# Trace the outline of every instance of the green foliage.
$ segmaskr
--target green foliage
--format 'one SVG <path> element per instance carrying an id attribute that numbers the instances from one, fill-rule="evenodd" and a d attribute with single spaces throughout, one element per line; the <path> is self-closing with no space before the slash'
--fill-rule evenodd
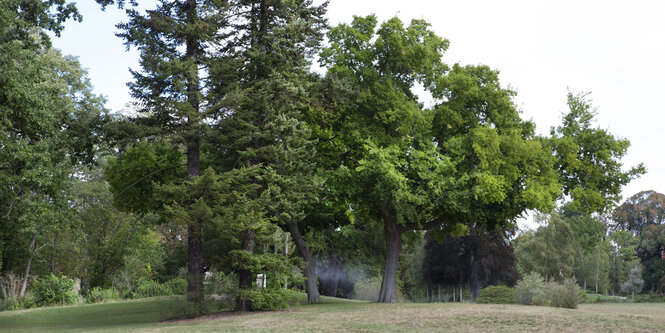
<path id="1" fill-rule="evenodd" d="M 661 293 L 651 293 L 647 294 L 636 295 L 633 302 L 640 303 L 665 303 L 665 294 Z"/>
<path id="2" fill-rule="evenodd" d="M 537 272 L 548 279 L 554 279 L 560 281 L 572 275 L 575 259 L 575 240 L 573 231 L 569 224 L 559 216 L 556 212 L 549 216 L 548 224 L 544 226 L 540 226 L 535 232 L 531 231 L 519 235 L 514 242 L 515 250 L 518 261 L 518 267 L 524 275 L 532 272 Z"/>
<path id="3" fill-rule="evenodd" d="M 515 301 L 517 304 L 528 305 L 546 305 L 545 281 L 539 273 L 533 272 L 523 277 L 517 284 L 515 288 Z"/>
<path id="4" fill-rule="evenodd" d="M 603 129 L 592 127 L 596 111 L 588 97 L 589 93 L 574 94 L 569 92 L 567 98 L 570 111 L 564 115 L 562 126 L 551 129 L 551 137 L 549 141 L 553 148 L 556 158 L 556 164 L 563 187 L 563 194 L 570 196 L 573 208 L 584 213 L 604 212 L 616 205 L 621 196 L 621 188 L 633 179 L 647 172 L 642 163 L 623 172 L 621 160 L 625 155 L 630 144 L 630 140 L 617 138 Z"/>
<path id="5" fill-rule="evenodd" d="M 75 285 L 75 281 L 65 276 L 56 277 L 53 273 L 35 280 L 31 286 L 35 303 L 37 306 L 52 305 L 61 305 L 74 304 L 78 299 L 78 294 L 73 289 Z"/>
<path id="6" fill-rule="evenodd" d="M 282 289 L 266 289 L 260 288 L 258 289 L 240 290 L 238 293 L 238 297 L 246 299 L 251 301 L 251 306 L 253 311 L 272 311 L 285 309 L 289 306 L 288 302 L 292 294 Z"/>
<path id="7" fill-rule="evenodd" d="M 87 303 L 99 303 L 109 301 L 122 299 L 120 293 L 117 289 L 113 288 L 107 288 L 95 287 L 86 293 L 85 299 Z"/>
<path id="8" fill-rule="evenodd" d="M 515 288 L 515 299 L 516 303 L 524 305 L 531 305 L 548 306 L 570 308 L 577 308 L 578 303 L 582 301 L 580 294 L 580 289 L 574 278 L 565 279 L 563 283 L 553 282 L 546 282 L 540 274 L 534 272 L 525 276 L 517 284 Z"/>
<path id="9" fill-rule="evenodd" d="M 236 273 L 232 272 L 228 274 L 220 271 L 213 273 L 211 277 L 205 281 L 205 293 L 208 295 L 215 295 L 234 294 L 237 289 L 238 285 L 238 278 Z"/>
<path id="10" fill-rule="evenodd" d="M 173 295 L 173 291 L 168 287 L 153 280 L 147 280 L 147 279 L 139 282 L 138 286 L 134 289 L 130 296 L 133 298 L 142 298 L 158 296 L 169 296 Z"/>
<path id="11" fill-rule="evenodd" d="M 503 286 L 490 286 L 481 290 L 479 296 L 475 300 L 476 303 L 487 304 L 514 304 L 516 299 L 516 289 L 511 287 Z"/>
<path id="12" fill-rule="evenodd" d="M 165 282 L 163 285 L 166 289 L 170 290 L 173 295 L 182 295 L 186 294 L 187 290 L 187 280 L 183 278 L 176 277 Z"/>

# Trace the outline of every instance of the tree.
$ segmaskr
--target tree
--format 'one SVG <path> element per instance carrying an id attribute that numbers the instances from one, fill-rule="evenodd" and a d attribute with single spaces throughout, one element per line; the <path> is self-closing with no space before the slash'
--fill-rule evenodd
<path id="1" fill-rule="evenodd" d="M 654 191 L 642 191 L 629 198 L 620 206 L 616 208 L 613 214 L 613 222 L 612 226 L 616 235 L 624 231 L 632 234 L 637 244 L 632 244 L 634 249 L 643 266 L 644 288 L 648 290 L 661 290 L 665 289 L 665 253 L 665 237 L 662 233 L 665 229 L 665 195 Z"/>
<path id="2" fill-rule="evenodd" d="M 634 294 L 639 293 L 642 289 L 644 282 L 641 277 L 641 268 L 638 266 L 634 266 L 636 267 L 631 268 L 628 278 L 622 285 L 622 289 L 623 291 L 631 293 L 631 301 L 634 302 Z"/>
<path id="3" fill-rule="evenodd" d="M 187 172 L 185 178 L 178 181 L 192 180 L 201 174 L 200 146 L 203 135 L 211 122 L 216 121 L 213 115 L 217 108 L 205 89 L 213 78 L 207 75 L 213 56 L 210 51 L 222 37 L 226 21 L 227 6 L 220 2 L 185 0 L 159 3 L 155 9 L 142 14 L 134 9 L 126 9 L 130 22 L 118 24 L 119 36 L 124 39 L 128 48 L 134 46 L 140 51 L 141 70 L 131 70 L 135 80 L 129 84 L 133 97 L 140 102 L 139 111 L 142 115 L 132 119 L 145 129 L 141 135 L 168 138 L 173 145 L 182 145 L 185 151 Z M 203 306 L 202 221 L 192 220 L 187 225 L 188 263 L 188 300 L 195 303 L 199 309 Z M 117 3 L 113 0 L 97 0 L 103 7 Z M 124 0 L 117 0 L 118 7 L 124 7 Z"/>
<path id="4" fill-rule="evenodd" d="M 411 230 L 425 230 L 433 228 L 452 228 L 459 223 L 499 224 L 510 223 L 527 208 L 544 208 L 550 206 L 559 190 L 551 164 L 551 157 L 534 136 L 532 124 L 521 120 L 511 98 L 513 93 L 500 87 L 497 73 L 484 66 L 455 67 L 446 75 L 448 68 L 440 61 L 442 52 L 448 48 L 448 41 L 434 35 L 423 20 L 413 20 L 407 28 L 398 18 L 389 19 L 377 29 L 376 16 L 355 17 L 350 25 L 342 24 L 329 31 L 330 46 L 321 53 L 322 64 L 328 68 L 328 77 L 347 82 L 357 94 L 357 98 L 344 107 L 336 123 L 338 143 L 343 146 L 338 159 L 341 165 L 335 171 L 359 220 L 382 220 L 386 245 L 386 260 L 379 302 L 395 302 L 395 284 L 402 234 Z M 411 89 L 418 82 L 440 102 L 432 110 L 425 109 Z"/>
<path id="5" fill-rule="evenodd" d="M 596 111 L 588 97 L 590 93 L 573 94 L 569 92 L 567 98 L 569 110 L 563 117 L 562 125 L 551 129 L 550 144 L 556 157 L 556 168 L 559 174 L 560 181 L 563 186 L 563 194 L 570 197 L 572 209 L 589 214 L 595 212 L 603 213 L 617 204 L 621 197 L 621 188 L 633 179 L 647 172 L 642 163 L 630 168 L 626 171 L 621 171 L 622 165 L 621 161 L 631 143 L 628 139 L 618 139 L 604 129 L 592 127 Z"/>
<path id="6" fill-rule="evenodd" d="M 572 275 L 575 255 L 575 241 L 573 231 L 569 224 L 561 218 L 559 214 L 555 212 L 550 215 L 547 225 L 541 226 L 535 231 L 527 232 L 518 236 L 514 242 L 521 274 L 527 274 L 532 272 L 536 272 L 542 275 L 547 280 L 563 281 Z"/>
<path id="7" fill-rule="evenodd" d="M 20 268 L 23 272 L 21 296 L 25 293 L 33 262 L 45 245 L 45 236 L 53 238 L 59 231 L 73 228 L 72 210 L 68 203 L 71 198 L 71 179 L 77 167 L 93 163 L 94 151 L 100 139 L 96 134 L 106 118 L 102 98 L 93 94 L 91 85 L 76 59 L 59 53 L 51 48 L 46 32 L 51 31 L 57 34 L 62 30 L 62 23 L 69 18 L 80 19 L 74 5 L 59 0 L 47 1 L 18 1 L 3 1 L 0 6 L 0 56 L 4 60 L 0 65 L 0 137 L 2 137 L 0 155 L 0 241 L 0 269 L 5 273 Z"/>

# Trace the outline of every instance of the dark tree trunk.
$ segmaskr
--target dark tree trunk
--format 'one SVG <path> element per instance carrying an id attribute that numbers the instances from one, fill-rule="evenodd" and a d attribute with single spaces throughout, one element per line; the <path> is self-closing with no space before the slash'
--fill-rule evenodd
<path id="1" fill-rule="evenodd" d="M 392 303 L 396 302 L 396 281 L 399 255 L 401 250 L 401 232 L 394 217 L 384 212 L 384 231 L 386 242 L 386 260 L 383 278 L 379 295 L 378 302 L 387 303 Z"/>
<path id="2" fill-rule="evenodd" d="M 187 170 L 188 178 L 192 178 L 200 175 L 200 169 L 199 136 L 197 128 L 199 123 L 198 115 L 199 109 L 199 77 L 198 73 L 199 53 L 200 46 L 198 38 L 189 34 L 186 38 L 186 58 L 193 61 L 195 67 L 189 73 L 187 80 L 187 99 L 192 109 L 193 114 L 188 115 L 189 134 L 188 132 L 185 139 L 187 146 Z M 190 221 L 188 228 L 188 280 L 187 297 L 188 301 L 195 303 L 197 308 L 202 309 L 204 296 L 203 285 L 202 242 L 202 220 Z M 196 23 L 198 17 L 196 0 L 187 0 L 186 5 L 186 19 L 188 24 L 192 25 Z"/>
<path id="3" fill-rule="evenodd" d="M 239 282 L 239 286 L 240 290 L 248 290 L 252 288 L 252 280 L 253 276 L 252 272 L 246 269 L 240 269 L 238 272 Z M 254 250 L 255 240 L 255 234 L 253 230 L 247 230 L 245 238 L 243 242 L 243 249 L 253 255 Z M 236 306 L 234 311 L 251 311 L 251 300 L 244 298 L 246 297 L 239 296 L 236 300 Z"/>
<path id="4" fill-rule="evenodd" d="M 307 263 L 303 270 L 303 274 L 305 277 L 306 290 L 308 297 L 308 303 L 318 303 L 321 301 L 317 283 L 317 278 L 315 268 L 315 261 L 307 247 L 305 242 L 300 232 L 296 221 L 287 222 L 287 227 L 293 238 L 294 243 L 296 244 L 296 248 L 299 254 Z"/>
<path id="5" fill-rule="evenodd" d="M 469 266 L 471 270 L 469 280 L 469 285 L 472 296 L 471 297 L 472 302 L 479 296 L 480 284 L 480 271 L 479 264 L 474 260 L 474 256 L 470 254 L 469 259 Z"/>
<path id="6" fill-rule="evenodd" d="M 197 221 L 188 226 L 188 277 L 187 300 L 194 303 L 198 306 L 202 305 L 203 299 L 203 276 L 202 253 L 202 248 L 201 244 L 202 240 L 202 232 L 200 223 Z"/>
<path id="7" fill-rule="evenodd" d="M 30 245 L 28 260 L 27 261 L 23 279 L 19 296 L 20 300 L 21 299 L 25 296 L 25 294 L 27 287 L 31 265 L 32 260 L 35 250 L 35 246 L 37 237 L 39 232 L 35 231 L 33 234 Z"/>

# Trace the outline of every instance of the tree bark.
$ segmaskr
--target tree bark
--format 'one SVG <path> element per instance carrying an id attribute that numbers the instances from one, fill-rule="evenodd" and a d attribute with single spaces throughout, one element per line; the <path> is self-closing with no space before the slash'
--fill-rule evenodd
<path id="1" fill-rule="evenodd" d="M 383 278 L 379 295 L 378 302 L 387 303 L 392 303 L 396 302 L 396 281 L 399 256 L 401 249 L 401 232 L 397 225 L 396 219 L 392 216 L 384 211 L 383 213 L 384 225 L 384 233 L 386 241 L 386 260 Z"/>
<path id="2" fill-rule="evenodd" d="M 288 247 L 289 241 L 289 234 L 287 233 L 285 233 L 284 250 L 284 254 L 288 259 L 289 249 L 289 245 Z M 285 277 L 284 284 L 284 290 L 287 290 L 288 288 L 288 277 Z"/>
<path id="3" fill-rule="evenodd" d="M 39 231 L 35 231 L 33 234 L 30 245 L 29 254 L 23 279 L 19 296 L 20 300 L 24 298 L 27 287 L 32 259 L 35 251 L 35 247 L 36 239 L 38 235 Z"/>
<path id="4" fill-rule="evenodd" d="M 302 270 L 305 277 L 305 285 L 308 298 L 308 303 L 312 304 L 321 302 L 320 295 L 317 284 L 317 278 L 315 268 L 315 261 L 307 247 L 298 227 L 297 221 L 287 221 L 287 227 L 293 238 L 294 243 L 296 244 L 296 248 L 300 256 L 305 260 L 307 264 Z"/>
<path id="5" fill-rule="evenodd" d="M 472 302 L 479 296 L 480 284 L 480 274 L 478 265 L 475 261 L 473 255 L 470 255 L 469 258 L 471 270 L 469 281 L 469 285 L 472 295 Z"/>
<path id="6" fill-rule="evenodd" d="M 199 110 L 199 77 L 198 73 L 199 53 L 199 39 L 191 34 L 186 36 L 186 58 L 193 61 L 195 68 L 191 69 L 186 79 L 187 89 L 187 100 L 192 108 L 194 114 L 188 116 L 188 127 L 189 132 L 186 136 L 187 146 L 187 172 L 189 180 L 200 175 L 200 154 L 199 150 L 200 142 L 197 128 L 199 124 L 198 114 Z M 204 297 L 203 292 L 202 237 L 202 220 L 191 221 L 188 227 L 188 281 L 187 298 L 189 302 L 194 302 L 199 310 L 202 310 Z M 186 19 L 188 25 L 195 25 L 198 17 L 196 0 L 187 0 L 186 5 Z"/>
<path id="7" fill-rule="evenodd" d="M 248 290 L 252 288 L 252 280 L 253 276 L 252 272 L 246 269 L 240 269 L 238 272 L 239 282 L 239 286 L 240 290 Z M 255 234 L 253 230 L 247 230 L 245 238 L 243 241 L 243 249 L 251 254 L 254 252 L 255 238 Z M 236 306 L 234 311 L 251 311 L 251 300 L 244 298 L 246 297 L 239 296 L 236 300 Z"/>

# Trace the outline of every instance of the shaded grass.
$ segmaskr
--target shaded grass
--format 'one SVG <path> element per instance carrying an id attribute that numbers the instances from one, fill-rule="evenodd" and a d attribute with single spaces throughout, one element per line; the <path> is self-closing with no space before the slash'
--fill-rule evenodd
<path id="1" fill-rule="evenodd" d="M 259 331 L 264 332 L 301 332 L 308 331 L 331 332 L 349 331 L 374 332 L 390 331 L 399 332 L 432 332 L 436 331 L 465 332 L 487 331 L 500 332 L 533 331 L 550 332 L 613 332 L 655 332 L 665 330 L 665 304 L 581 304 L 578 310 L 544 307 L 513 305 L 441 303 L 416 303 L 382 304 L 325 298 L 323 304 L 295 306 L 285 311 L 237 314 L 225 313 L 187 320 L 163 322 L 169 315 L 169 310 L 177 302 L 168 298 L 153 298 L 145 300 L 18 311 L 0 313 L 0 332 L 11 331 L 55 331 L 74 330 L 85 331 L 212 332 L 216 331 L 231 332 Z"/>

